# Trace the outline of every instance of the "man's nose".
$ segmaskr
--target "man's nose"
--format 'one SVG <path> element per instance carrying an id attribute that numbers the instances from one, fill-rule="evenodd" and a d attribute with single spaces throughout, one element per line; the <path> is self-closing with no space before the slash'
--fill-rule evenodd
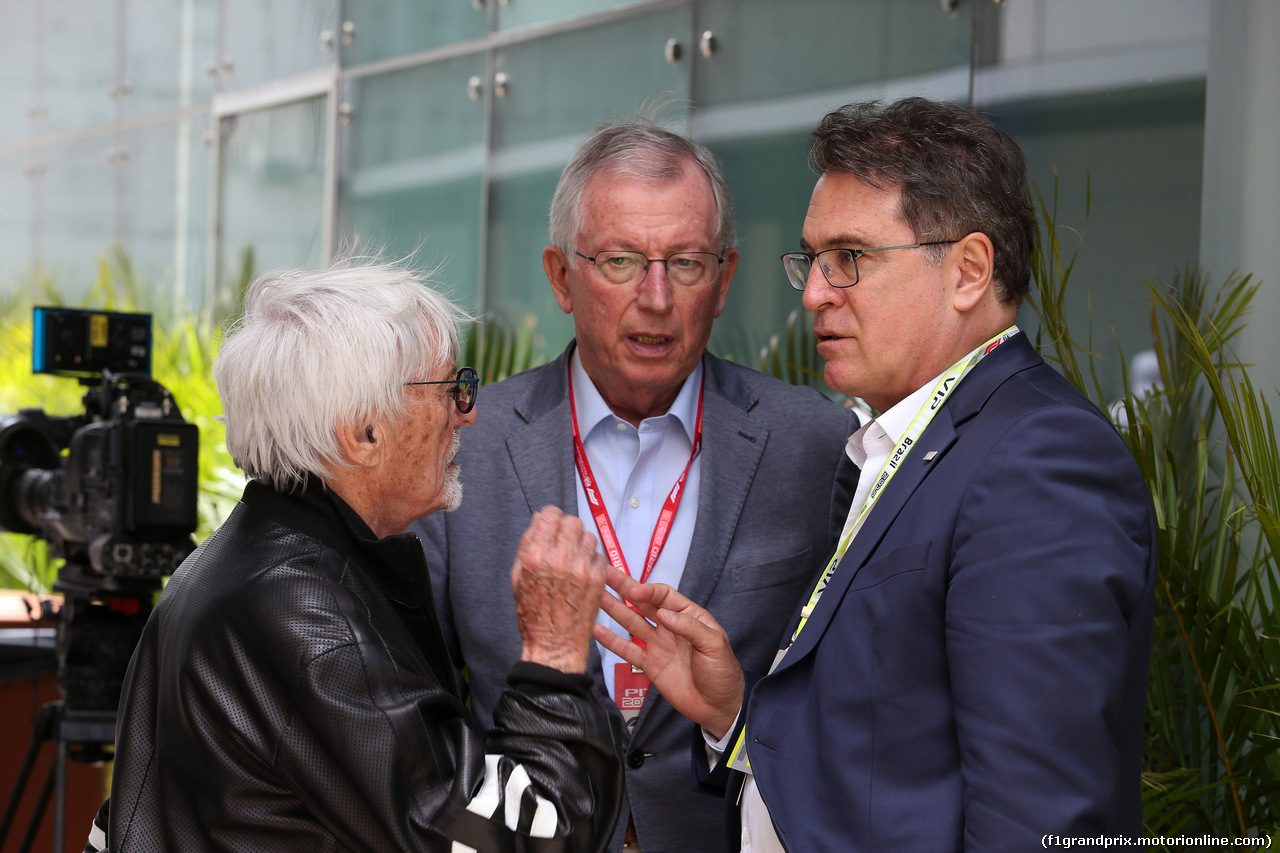
<path id="1" fill-rule="evenodd" d="M 661 260 L 651 260 L 645 276 L 639 285 L 638 303 L 648 310 L 659 312 L 669 310 L 673 304 L 672 287 L 665 261 Z"/>
<path id="2" fill-rule="evenodd" d="M 811 265 L 802 298 L 802 304 L 805 309 L 811 312 L 815 312 L 821 307 L 842 300 L 844 293 L 842 289 L 836 288 L 831 285 L 819 267 L 819 263 L 815 260 Z"/>

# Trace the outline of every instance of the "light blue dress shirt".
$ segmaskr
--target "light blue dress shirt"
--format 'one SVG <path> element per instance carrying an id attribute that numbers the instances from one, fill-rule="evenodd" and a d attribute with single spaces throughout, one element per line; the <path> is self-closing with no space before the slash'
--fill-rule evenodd
<path id="1" fill-rule="evenodd" d="M 578 418 L 578 427 L 588 459 L 632 577 L 639 579 L 661 508 L 689 459 L 692 448 L 703 368 L 701 362 L 690 375 L 665 415 L 643 419 L 638 429 L 614 415 L 582 367 L 577 349 L 571 359 L 574 401 Z M 681 502 L 666 543 L 648 580 L 678 587 L 683 574 L 696 520 L 700 488 L 701 452 L 690 468 Z M 575 468 L 578 514 L 588 531 L 600 538 L 579 476 Z M 614 667 L 623 660 L 599 645 L 605 683 L 611 698 L 614 690 Z M 627 632 L 601 611 L 597 621 L 624 637 Z"/>

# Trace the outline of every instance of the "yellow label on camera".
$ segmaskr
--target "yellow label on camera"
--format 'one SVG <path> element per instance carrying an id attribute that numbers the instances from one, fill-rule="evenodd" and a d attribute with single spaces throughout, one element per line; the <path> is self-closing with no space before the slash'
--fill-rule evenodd
<path id="1" fill-rule="evenodd" d="M 107 346 L 108 342 L 108 325 L 109 321 L 107 315 L 103 314 L 93 314 L 90 318 L 90 346 L 94 348 L 103 348 Z"/>

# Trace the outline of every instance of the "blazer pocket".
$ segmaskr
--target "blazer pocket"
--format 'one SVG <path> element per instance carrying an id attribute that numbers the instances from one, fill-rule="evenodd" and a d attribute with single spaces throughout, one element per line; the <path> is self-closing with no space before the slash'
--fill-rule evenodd
<path id="1" fill-rule="evenodd" d="M 875 586 L 898 575 L 924 570 L 927 566 L 931 543 L 925 542 L 899 547 L 880 557 L 864 565 L 853 578 L 849 586 L 850 592 Z"/>
<path id="2" fill-rule="evenodd" d="M 816 573 L 816 568 L 812 565 L 813 549 L 810 545 L 796 554 L 776 560 L 744 566 L 734 566 L 729 569 L 732 588 L 735 592 L 742 592 L 765 589 L 784 585 L 808 578 Z"/>

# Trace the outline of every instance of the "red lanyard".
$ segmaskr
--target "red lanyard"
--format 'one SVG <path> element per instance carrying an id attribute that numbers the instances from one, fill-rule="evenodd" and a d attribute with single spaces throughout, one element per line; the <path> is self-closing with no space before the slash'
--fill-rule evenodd
<path id="1" fill-rule="evenodd" d="M 580 434 L 573 391 L 572 365 L 569 374 L 569 388 L 576 467 L 607 556 L 614 567 L 632 576 L 622 551 L 590 466 Z M 685 482 L 693 461 L 699 454 L 702 435 L 702 409 L 704 381 L 700 388 L 692 450 L 688 462 L 665 500 L 653 533 L 639 582 L 644 583 L 648 579 L 668 538 L 672 522 L 682 500 Z"/>

